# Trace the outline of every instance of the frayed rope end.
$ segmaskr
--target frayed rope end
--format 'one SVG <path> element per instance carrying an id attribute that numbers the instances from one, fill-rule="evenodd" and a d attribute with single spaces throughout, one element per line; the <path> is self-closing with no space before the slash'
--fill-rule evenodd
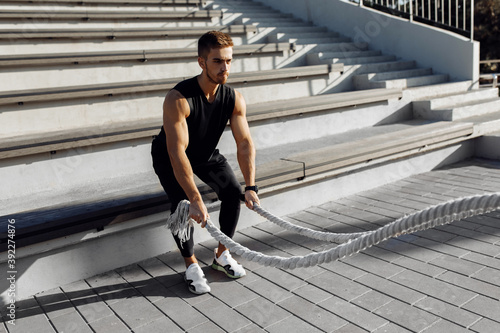
<path id="1" fill-rule="evenodd" d="M 191 236 L 191 229 L 194 225 L 194 220 L 189 217 L 189 206 L 190 204 L 188 200 L 183 200 L 178 204 L 177 208 L 168 218 L 165 226 L 171 231 L 173 235 L 178 237 L 181 242 L 181 244 L 187 241 Z"/>

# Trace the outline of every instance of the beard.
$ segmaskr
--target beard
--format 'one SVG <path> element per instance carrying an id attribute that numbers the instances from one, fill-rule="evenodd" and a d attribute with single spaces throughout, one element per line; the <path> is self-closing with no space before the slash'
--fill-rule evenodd
<path id="1" fill-rule="evenodd" d="M 214 83 L 215 84 L 225 84 L 227 81 L 227 76 L 219 75 L 215 76 L 217 77 L 212 77 L 208 71 L 206 71 L 206 74 L 210 82 Z M 221 72 L 220 74 L 222 74 Z"/>

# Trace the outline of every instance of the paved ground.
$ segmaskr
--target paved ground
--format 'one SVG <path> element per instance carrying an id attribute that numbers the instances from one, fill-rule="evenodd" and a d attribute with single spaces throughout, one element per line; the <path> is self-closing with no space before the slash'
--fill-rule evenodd
<path id="1" fill-rule="evenodd" d="M 471 218 L 438 228 L 392 239 L 343 260 L 314 267 L 287 271 L 259 266 L 253 263 L 242 261 L 248 272 L 248 276 L 232 282 L 219 272 L 213 271 L 206 265 L 211 264 L 214 241 L 197 245 L 197 253 L 212 288 L 211 294 L 195 296 L 188 292 L 182 277 L 184 269 L 177 253 L 170 253 L 40 294 L 31 299 L 18 302 L 16 326 L 4 323 L 0 328 L 0 332 L 65 332 L 134 332 L 138 333 L 173 332 L 357 332 L 500 332 L 500 211 L 483 216 Z M 376 228 L 406 214 L 458 197 L 500 191 L 500 163 L 475 160 L 417 176 L 287 216 L 289 221 L 310 227 L 322 228 L 335 232 L 351 232 Z M 300 255 L 329 248 L 333 245 L 296 236 L 267 222 L 251 228 L 240 230 L 234 239 L 252 249 L 268 254 L 285 255 Z"/>

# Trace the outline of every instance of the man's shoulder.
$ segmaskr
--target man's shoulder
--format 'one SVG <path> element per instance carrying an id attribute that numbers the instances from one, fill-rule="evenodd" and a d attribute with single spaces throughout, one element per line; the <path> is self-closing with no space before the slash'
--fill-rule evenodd
<path id="1" fill-rule="evenodd" d="M 187 92 L 191 92 L 195 90 L 198 85 L 197 79 L 196 77 L 192 77 L 181 81 L 176 84 L 173 89 L 183 94 L 183 96 Z"/>

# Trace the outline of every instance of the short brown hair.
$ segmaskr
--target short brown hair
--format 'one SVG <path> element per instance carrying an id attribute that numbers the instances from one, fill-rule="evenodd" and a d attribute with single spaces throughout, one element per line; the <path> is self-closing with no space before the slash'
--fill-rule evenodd
<path id="1" fill-rule="evenodd" d="M 232 40 L 230 36 L 226 33 L 218 31 L 209 31 L 200 37 L 198 41 L 198 56 L 206 59 L 211 49 L 216 48 L 220 48 L 231 47 L 234 45 Z"/>

